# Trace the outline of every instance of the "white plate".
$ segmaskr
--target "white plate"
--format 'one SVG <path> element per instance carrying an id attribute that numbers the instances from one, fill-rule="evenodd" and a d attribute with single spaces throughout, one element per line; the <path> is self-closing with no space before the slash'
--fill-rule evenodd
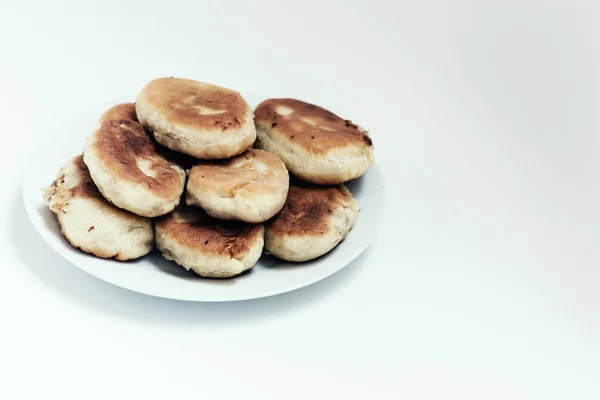
<path id="1" fill-rule="evenodd" d="M 93 130 L 102 112 L 118 102 L 133 101 L 135 96 L 117 100 L 80 114 L 62 129 L 48 137 L 31 159 L 23 182 L 23 194 L 26 210 L 36 230 L 54 250 L 77 267 L 105 281 L 130 290 L 159 297 L 192 301 L 235 301 L 269 296 L 295 290 L 323 279 L 340 270 L 363 252 L 372 240 L 377 230 L 382 210 L 383 180 L 375 164 L 362 178 L 348 183 L 349 188 L 357 199 L 361 210 L 353 228 L 345 240 L 327 255 L 312 261 L 298 264 L 284 262 L 272 257 L 263 257 L 251 271 L 236 278 L 226 280 L 204 279 L 171 262 L 164 260 L 156 251 L 138 260 L 125 263 L 97 258 L 73 248 L 62 236 L 53 214 L 44 203 L 41 190 L 53 181 L 59 169 L 71 158 L 81 152 L 84 140 Z M 252 97 L 243 95 L 252 105 L 267 97 Z"/>

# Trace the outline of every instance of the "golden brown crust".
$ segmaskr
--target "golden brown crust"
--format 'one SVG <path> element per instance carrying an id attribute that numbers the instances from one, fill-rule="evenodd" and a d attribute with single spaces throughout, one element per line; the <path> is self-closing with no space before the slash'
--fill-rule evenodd
<path id="1" fill-rule="evenodd" d="M 352 201 L 352 196 L 346 187 L 342 184 L 330 186 L 318 186 L 298 181 L 290 184 L 287 200 L 281 211 L 267 223 L 269 230 L 277 235 L 298 236 L 318 236 L 328 233 L 329 225 L 328 221 L 336 207 L 349 206 Z"/>
<path id="2" fill-rule="evenodd" d="M 220 197 L 231 198 L 243 187 L 246 193 L 259 195 L 279 192 L 288 179 L 285 166 L 277 155 L 259 149 L 251 149 L 246 152 L 233 158 L 225 160 L 205 162 L 200 162 L 191 169 L 188 180 L 188 187 L 196 187 L 217 192 Z"/>
<path id="3" fill-rule="evenodd" d="M 109 120 L 102 123 L 94 135 L 94 141 L 92 146 L 98 156 L 103 162 L 104 166 L 113 176 L 117 176 L 126 181 L 144 185 L 155 195 L 164 198 L 172 198 L 174 193 L 180 193 L 182 183 L 180 173 L 173 167 L 173 163 L 162 155 L 159 148 L 148 135 L 144 128 L 139 123 L 129 120 Z M 149 176 L 142 169 L 150 172 Z"/>
<path id="4" fill-rule="evenodd" d="M 97 207 L 104 207 L 112 212 L 119 212 L 122 218 L 128 218 L 132 220 L 140 219 L 139 217 L 125 210 L 117 208 L 107 201 L 100 192 L 91 177 L 88 169 L 83 160 L 82 155 L 78 155 L 71 161 L 76 168 L 76 183 L 68 188 L 65 182 L 65 175 L 63 174 L 57 177 L 46 191 L 45 196 L 46 202 L 50 204 L 50 208 L 55 214 L 62 213 L 66 213 L 66 209 L 72 199 L 77 198 L 84 198 L 97 200 Z M 71 180 L 71 184 L 75 181 Z"/>
<path id="5" fill-rule="evenodd" d="M 77 155 L 73 161 L 80 175 L 80 181 L 77 185 L 70 189 L 70 196 L 75 197 L 80 197 L 95 198 L 105 200 L 94 183 L 91 177 L 88 169 L 83 160 L 82 155 Z M 63 181 L 64 184 L 64 177 L 62 177 Z"/>
<path id="6" fill-rule="evenodd" d="M 100 121 L 101 122 L 112 120 L 129 120 L 133 121 L 138 122 L 136 111 L 134 103 L 122 103 L 112 107 L 102 114 Z"/>
<path id="7" fill-rule="evenodd" d="M 54 212 L 62 234 L 73 247 L 102 258 L 113 258 L 121 261 L 142 256 L 150 251 L 152 243 L 151 221 L 111 205 L 101 194 L 94 184 L 88 169 L 80 154 L 69 161 L 60 171 L 58 176 L 49 188 L 45 189 L 45 201 L 49 208 Z M 113 237 L 113 233 L 117 235 L 123 235 L 138 229 L 143 229 L 142 234 L 138 236 L 136 231 L 135 243 L 131 242 L 135 249 L 129 248 L 127 243 L 120 243 L 118 238 Z"/>
<path id="8" fill-rule="evenodd" d="M 325 109 L 318 106 L 293 99 L 285 98 L 268 99 L 258 105 L 254 112 L 256 125 L 266 132 L 280 135 L 290 142 L 303 147 L 313 153 L 325 153 L 332 149 L 355 145 L 368 147 L 372 146 L 372 142 L 364 130 L 349 120 L 345 120 Z"/>
<path id="9" fill-rule="evenodd" d="M 191 126 L 197 129 L 216 130 L 225 131 L 232 128 L 239 128 L 245 122 L 248 106 L 239 93 L 225 88 L 192 80 L 173 78 L 160 78 L 152 81 L 145 86 L 143 92 L 148 102 L 161 111 L 170 123 Z"/>
<path id="10" fill-rule="evenodd" d="M 174 238 L 182 245 L 194 250 L 200 250 L 204 253 L 212 253 L 218 255 L 227 255 L 232 258 L 237 258 L 248 253 L 254 245 L 262 231 L 260 224 L 252 225 L 239 222 L 222 221 L 207 216 L 200 210 L 180 205 L 175 211 L 156 220 L 156 228 L 161 230 L 163 235 Z"/>
<path id="11" fill-rule="evenodd" d="M 55 215 L 62 234 L 69 243 L 74 247 L 86 253 L 95 255 L 100 258 L 113 258 L 119 261 L 125 261 L 131 259 L 119 252 L 106 251 L 96 246 L 88 246 L 85 241 L 75 240 L 68 235 L 68 230 L 63 227 L 62 218 L 69 213 L 69 204 L 76 199 L 87 199 L 94 202 L 96 207 L 104 212 L 111 214 L 119 214 L 119 218 L 132 223 L 139 222 L 141 218 L 129 212 L 112 206 L 100 193 L 94 183 L 85 164 L 81 155 L 74 157 L 69 165 L 73 166 L 75 170 L 67 170 L 63 169 L 63 173 L 59 176 L 45 192 L 45 200 L 51 210 Z M 90 225 L 88 232 L 93 230 L 97 227 Z M 68 178 L 65 174 L 69 174 Z"/>
<path id="12" fill-rule="evenodd" d="M 46 202 L 50 203 L 50 199 L 52 199 L 51 210 L 56 213 L 64 212 L 65 207 L 68 205 L 70 200 L 77 197 L 83 198 L 96 199 L 106 203 L 107 207 L 112 207 L 101 194 L 94 183 L 84 162 L 81 154 L 71 160 L 76 169 L 76 183 L 68 188 L 65 182 L 65 174 L 61 174 L 57 179 L 52 182 L 51 186 L 47 189 L 45 194 Z"/>

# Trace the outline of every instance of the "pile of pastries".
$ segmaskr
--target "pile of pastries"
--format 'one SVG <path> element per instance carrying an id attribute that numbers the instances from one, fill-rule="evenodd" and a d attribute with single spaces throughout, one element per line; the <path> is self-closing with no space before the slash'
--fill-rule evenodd
<path id="1" fill-rule="evenodd" d="M 358 203 L 343 183 L 363 175 L 374 162 L 373 144 L 366 131 L 357 125 L 315 105 L 292 99 L 267 99 L 253 110 L 237 91 L 197 81 L 170 77 L 152 80 L 140 92 L 134 102 L 115 105 L 100 116 L 95 131 L 87 137 L 82 152 L 61 168 L 52 184 L 44 190 L 46 204 L 55 214 L 62 233 L 72 246 L 96 256 L 124 261 L 142 257 L 156 247 L 165 258 L 204 277 L 225 278 L 236 276 L 253 267 L 263 254 L 270 254 L 287 261 L 302 262 L 322 256 L 334 248 L 350 231 L 358 215 Z"/>

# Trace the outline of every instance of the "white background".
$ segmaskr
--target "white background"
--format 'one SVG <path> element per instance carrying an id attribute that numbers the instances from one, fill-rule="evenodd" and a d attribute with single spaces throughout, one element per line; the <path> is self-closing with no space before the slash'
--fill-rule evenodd
<path id="1" fill-rule="evenodd" d="M 471 0 L 329 1 L 174 1 L 98 2 L 42 1 L 2 1 L 0 11 L 1 232 L 0 243 L 0 399 L 43 398 L 57 394 L 61 399 L 130 398 L 275 399 L 344 398 L 350 395 L 372 399 L 600 399 L 600 132 L 600 4 L 596 1 Z M 40 140 L 81 110 L 140 89 L 151 78 L 174 75 L 199 79 L 244 91 L 258 89 L 271 95 L 296 97 L 323 105 L 369 128 L 375 142 L 377 162 L 385 173 L 385 220 L 377 240 L 355 263 L 325 281 L 285 295 L 244 303 L 200 304 L 165 301 L 121 290 L 91 277 L 57 257 L 33 230 L 22 209 L 20 172 Z"/>

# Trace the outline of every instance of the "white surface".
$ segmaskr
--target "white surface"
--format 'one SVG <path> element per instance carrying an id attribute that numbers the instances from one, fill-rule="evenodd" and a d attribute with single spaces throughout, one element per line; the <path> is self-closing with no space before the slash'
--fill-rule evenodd
<path id="1" fill-rule="evenodd" d="M 127 263 L 97 258 L 73 248 L 62 236 L 56 219 L 43 200 L 42 189 L 48 187 L 64 164 L 82 151 L 85 140 L 96 127 L 100 116 L 111 106 L 122 102 L 135 100 L 136 94 L 122 96 L 105 104 L 98 105 L 89 110 L 72 116 L 71 120 L 49 135 L 30 156 L 23 177 L 23 198 L 27 214 L 36 230 L 52 249 L 76 266 L 96 277 L 118 286 L 138 292 L 169 299 L 196 301 L 233 301 L 260 298 L 291 291 L 324 279 L 347 265 L 365 250 L 379 230 L 382 211 L 383 185 L 381 173 L 376 165 L 361 177 L 346 184 L 360 204 L 360 213 L 350 233 L 336 248 L 325 256 L 305 263 L 290 263 L 271 257 L 262 257 L 252 271 L 236 278 L 227 280 L 203 279 L 172 262 L 163 259 L 157 251 L 146 257 Z M 242 92 L 243 97 L 253 106 L 270 97 L 268 94 Z"/>
<path id="2" fill-rule="evenodd" d="M 171 1 L 122 3 L 110 0 L 93 4 L 76 1 L 4 2 L 0 13 L 0 111 L 3 131 L 0 251 L 0 399 L 60 397 L 64 399 L 129 398 L 289 399 L 358 397 L 377 399 L 600 399 L 600 297 L 599 120 L 600 98 L 599 4 L 595 1 L 485 0 L 245 2 Z M 339 103 L 339 113 L 371 129 L 386 186 L 382 229 L 372 246 L 354 263 L 321 282 L 281 296 L 232 304 L 196 304 L 156 299 L 112 287 L 68 265 L 37 236 L 22 209 L 20 181 L 30 150 L 78 111 L 123 93 L 131 93 L 158 75 L 187 75 L 253 91 L 270 84 L 279 94 L 303 98 L 324 105 Z"/>

